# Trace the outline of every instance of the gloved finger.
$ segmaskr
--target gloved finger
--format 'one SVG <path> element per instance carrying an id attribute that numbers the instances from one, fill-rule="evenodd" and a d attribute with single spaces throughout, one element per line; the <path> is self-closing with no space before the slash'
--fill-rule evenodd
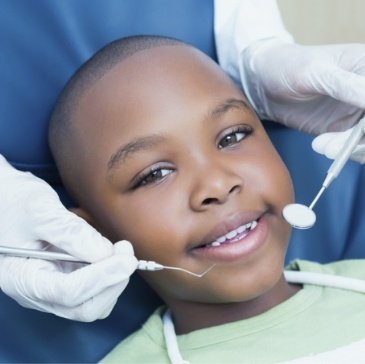
<path id="1" fill-rule="evenodd" d="M 130 275 L 134 272 L 137 266 L 137 259 L 132 255 L 115 255 L 100 262 L 94 263 L 77 270 L 69 274 L 66 274 L 57 272 L 51 275 L 43 274 L 40 271 L 38 282 L 43 287 L 49 287 L 43 291 L 39 299 L 53 303 L 57 303 L 69 307 L 74 307 L 98 295 L 107 288 L 124 282 L 129 279 Z"/>
<path id="2" fill-rule="evenodd" d="M 312 141 L 312 146 L 313 150 L 320 154 L 324 155 L 330 159 L 335 159 L 338 154 L 351 133 L 353 128 L 351 128 L 343 132 L 337 132 L 325 133 L 318 136 Z M 354 150 L 350 158 L 360 163 L 365 163 L 365 144 L 359 144 Z"/>
<path id="3" fill-rule="evenodd" d="M 130 280 L 126 280 L 113 286 L 107 288 L 96 296 L 93 297 L 77 306 L 71 307 L 45 301 L 35 300 L 35 299 L 17 302 L 24 307 L 38 310 L 44 312 L 50 312 L 60 317 L 85 322 L 91 322 L 99 319 L 103 319 L 110 315 L 119 297 L 122 293 Z"/>
<path id="4" fill-rule="evenodd" d="M 44 218 L 38 217 L 38 223 L 34 228 L 39 239 L 46 241 L 51 244 L 84 261 L 91 262 L 99 261 L 112 255 L 114 250 L 113 245 L 108 239 L 103 236 L 83 219 L 66 209 L 62 205 L 57 208 L 57 211 L 51 210 L 53 215 L 44 216 Z"/>
<path id="5" fill-rule="evenodd" d="M 68 318 L 84 322 L 90 322 L 108 317 L 116 304 L 119 297 L 127 286 L 129 279 L 126 279 L 120 283 L 107 288 L 96 296 L 93 297 L 87 301 L 74 308 L 64 307 L 60 307 L 58 311 L 62 317 Z M 114 244 L 115 254 L 128 255 L 133 255 L 134 253 L 133 249 L 130 243 L 124 240 Z"/>
<path id="6" fill-rule="evenodd" d="M 36 293 L 32 292 L 33 286 L 32 282 L 34 277 L 34 272 L 39 270 L 44 272 L 44 274 L 49 274 L 56 268 L 52 263 L 39 260 L 32 260 L 24 258 L 20 258 L 1 256 L 0 259 L 0 282 L 2 291 L 6 294 L 14 299 L 20 304 L 25 307 L 29 307 L 25 304 L 39 295 Z M 31 287 L 29 284 L 30 281 Z"/>
<path id="7" fill-rule="evenodd" d="M 340 67 L 334 66 L 323 65 L 323 67 L 319 67 L 316 70 L 316 75 L 315 79 L 317 83 L 316 88 L 321 94 L 328 95 L 342 102 L 361 108 L 365 108 L 365 75 L 360 75 L 353 72 L 342 69 Z"/>
<path id="8" fill-rule="evenodd" d="M 127 285 L 129 281 L 128 279 L 118 284 L 107 288 L 98 295 L 93 297 L 77 306 L 73 307 L 62 306 L 57 304 L 50 304 L 47 302 L 35 301 L 33 306 L 31 308 L 46 312 L 54 312 L 58 316 L 73 320 L 85 322 L 91 322 L 99 319 L 103 319 L 109 316 L 114 307 L 117 302 L 119 297 L 122 293 Z"/>
<path id="9" fill-rule="evenodd" d="M 325 133 L 318 136 L 312 141 L 312 146 L 313 150 L 320 154 L 324 154 L 327 158 L 334 159 L 338 153 L 351 132 L 351 130 L 348 130 L 344 132 L 337 132 Z"/>
<path id="10" fill-rule="evenodd" d="M 319 135 L 313 139 L 312 144 L 312 149 L 317 153 L 325 155 L 325 150 L 327 145 L 331 140 L 333 133 L 325 133 L 320 135 Z"/>
<path id="11" fill-rule="evenodd" d="M 119 296 L 121 295 L 129 282 L 129 279 L 128 279 L 114 286 L 109 287 L 102 292 L 98 295 L 93 297 L 89 300 L 76 307 L 76 310 L 65 307 L 64 310 L 65 317 L 69 317 L 71 316 L 75 319 L 79 321 L 88 322 L 94 321 L 97 319 L 103 319 L 110 315 L 110 314 L 118 300 Z"/>

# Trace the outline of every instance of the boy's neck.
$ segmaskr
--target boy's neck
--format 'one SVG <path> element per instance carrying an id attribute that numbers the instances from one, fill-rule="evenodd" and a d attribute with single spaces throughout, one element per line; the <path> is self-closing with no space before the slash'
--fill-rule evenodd
<path id="1" fill-rule="evenodd" d="M 221 304 L 208 304 L 193 302 L 181 301 L 168 304 L 172 312 L 175 330 L 178 335 L 182 334 L 186 334 L 192 331 L 200 329 L 237 321 L 250 318 L 259 315 L 283 302 L 292 296 L 300 290 L 301 286 L 289 284 L 286 281 L 283 275 L 275 288 L 261 296 L 249 301 Z"/>

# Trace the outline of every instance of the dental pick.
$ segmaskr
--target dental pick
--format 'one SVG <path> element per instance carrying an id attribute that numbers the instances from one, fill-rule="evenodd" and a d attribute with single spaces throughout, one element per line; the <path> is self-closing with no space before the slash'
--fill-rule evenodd
<path id="1" fill-rule="evenodd" d="M 78 263 L 89 264 L 88 262 L 82 261 L 66 253 L 58 252 L 54 252 L 42 250 L 27 249 L 19 248 L 13 248 L 2 246 L 0 246 L 0 254 L 7 255 L 15 257 L 32 258 L 47 260 L 56 260 L 72 262 Z M 171 270 L 175 270 L 183 272 L 199 278 L 203 277 L 206 274 L 216 265 L 214 264 L 209 267 L 204 271 L 200 273 L 195 273 L 186 269 L 178 267 L 170 266 L 166 266 L 159 263 L 153 261 L 139 260 L 138 263 L 137 269 L 147 271 L 157 271 L 166 269 Z"/>
<path id="2" fill-rule="evenodd" d="M 214 264 L 209 267 L 204 271 L 201 273 L 195 273 L 180 267 L 168 266 L 162 265 L 153 261 L 151 261 L 139 260 L 138 265 L 138 269 L 142 270 L 151 271 L 164 270 L 162 269 L 176 270 L 181 271 L 196 277 L 200 278 L 207 274 L 215 265 L 216 264 Z"/>

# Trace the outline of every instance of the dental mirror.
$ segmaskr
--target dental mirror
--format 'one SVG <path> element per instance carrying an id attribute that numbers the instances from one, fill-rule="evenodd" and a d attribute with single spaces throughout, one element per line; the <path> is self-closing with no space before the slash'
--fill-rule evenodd
<path id="1" fill-rule="evenodd" d="M 290 204 L 285 206 L 282 212 L 283 216 L 288 223 L 293 227 L 299 229 L 306 229 L 310 228 L 315 224 L 316 218 L 314 211 L 307 206 L 299 203 Z"/>
<path id="2" fill-rule="evenodd" d="M 313 208 L 322 194 L 339 174 L 350 157 L 354 149 L 355 149 L 365 132 L 365 117 L 363 117 L 354 128 L 342 147 L 328 170 L 324 181 L 320 190 L 309 207 L 305 205 L 296 203 L 285 206 L 282 212 L 284 218 L 292 227 L 299 229 L 307 229 L 312 227 L 316 221 L 316 216 L 313 210 Z"/>
<path id="3" fill-rule="evenodd" d="M 326 187 L 322 185 L 322 187 L 312 202 L 309 207 L 305 205 L 297 203 L 290 204 L 285 206 L 282 212 L 283 216 L 288 223 L 293 227 L 299 229 L 306 229 L 310 228 L 315 224 L 316 220 L 316 215 L 313 210 L 313 208 L 324 191 Z"/>

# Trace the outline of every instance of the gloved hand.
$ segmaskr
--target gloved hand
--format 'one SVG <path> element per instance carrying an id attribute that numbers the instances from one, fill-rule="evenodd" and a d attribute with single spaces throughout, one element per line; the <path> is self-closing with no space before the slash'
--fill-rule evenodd
<path id="1" fill-rule="evenodd" d="M 114 245 L 83 220 L 63 207 L 55 191 L 45 182 L 30 173 L 17 171 L 0 155 L 0 245 L 19 248 L 56 250 L 58 248 L 80 259 L 92 263 L 88 265 L 78 263 L 9 257 L 0 255 L 0 286 L 3 291 L 23 306 L 36 309 L 74 320 L 89 321 L 107 317 L 113 308 L 119 296 L 127 285 L 130 275 L 136 270 L 137 262 L 131 244 L 125 240 Z"/>
<path id="2" fill-rule="evenodd" d="M 267 119 L 277 121 L 290 127 L 317 135 L 327 132 L 342 131 L 349 129 L 361 118 L 365 108 L 365 44 L 306 46 L 295 44 L 293 38 L 286 30 L 281 18 L 279 9 L 275 0 L 232 0 L 228 2 L 223 0 L 215 0 L 215 34 L 219 64 L 240 85 L 261 119 Z"/>
<path id="3" fill-rule="evenodd" d="M 353 126 L 363 115 L 365 107 L 365 45 L 359 44 L 308 46 L 304 46 L 282 41 L 278 39 L 268 39 L 249 46 L 241 55 L 241 76 L 244 87 L 261 118 L 279 121 L 290 127 L 305 131 L 316 135 L 331 131 L 343 131 Z"/>

